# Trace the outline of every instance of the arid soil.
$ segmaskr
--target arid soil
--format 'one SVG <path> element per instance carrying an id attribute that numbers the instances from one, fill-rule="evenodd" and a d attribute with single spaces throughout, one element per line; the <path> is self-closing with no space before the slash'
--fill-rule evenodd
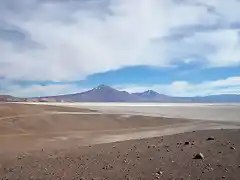
<path id="1" fill-rule="evenodd" d="M 238 180 L 240 176 L 240 143 L 239 139 L 240 135 L 240 130 L 211 130 L 209 131 L 200 131 L 176 135 L 141 140 L 137 140 L 90 146 L 92 147 L 84 147 L 69 149 L 62 151 L 46 151 L 46 150 L 23 153 L 15 156 L 9 154 L 0 156 L 0 179 L 67 179 L 65 180 L 74 179 L 87 179 L 91 180 L 108 179 L 110 180 L 115 179 L 143 179 L 147 180 L 156 179 L 170 180 L 168 179 L 181 180 L 200 179 L 204 180 L 209 179 L 217 179 Z M 195 154 L 202 153 L 204 159 L 194 159 Z"/>
<path id="2" fill-rule="evenodd" d="M 167 125 L 174 125 L 177 123 L 186 123 L 190 120 L 177 119 L 171 120 L 173 119 L 155 117 L 139 116 L 114 115 L 98 114 L 90 114 L 94 112 L 88 110 L 68 107 L 62 107 L 43 105 L 32 105 L 14 104 L 8 103 L 10 104 L 0 104 L 0 141 L 1 143 L 0 152 L 18 152 L 32 150 L 37 150 L 43 148 L 55 149 L 64 148 L 67 146 L 72 146 L 88 144 L 88 138 L 97 137 L 103 133 L 108 134 L 118 134 L 135 131 L 139 129 L 152 128 Z M 80 114 L 85 113 L 87 114 Z"/>
<path id="3" fill-rule="evenodd" d="M 42 105 L 26 104 L 8 103 L 1 103 L 0 101 L 0 118 L 3 117 L 13 116 L 22 115 L 27 115 L 40 113 L 52 111 L 65 112 L 92 112 L 93 110 L 82 109 L 78 108 L 68 107 L 55 106 L 49 105 Z"/>
<path id="4" fill-rule="evenodd" d="M 192 129 L 198 129 L 219 128 L 221 124 L 202 121 L 156 117 L 103 114 L 83 109 L 42 105 L 3 104 L 0 104 L 0 179 L 20 179 L 67 179 L 89 179 L 93 180 L 104 179 L 169 179 L 231 179 L 239 179 L 240 175 L 240 130 L 213 130 L 192 132 L 160 137 L 158 136 L 173 134 Z M 192 159 L 197 153 L 202 153 L 204 159 Z M 225 121 L 223 127 L 239 127 L 238 124 L 227 126 Z M 157 138 L 140 139 L 142 137 L 155 137 Z M 124 142 L 114 142 L 119 140 Z M 129 139 L 138 139 L 127 141 Z"/>

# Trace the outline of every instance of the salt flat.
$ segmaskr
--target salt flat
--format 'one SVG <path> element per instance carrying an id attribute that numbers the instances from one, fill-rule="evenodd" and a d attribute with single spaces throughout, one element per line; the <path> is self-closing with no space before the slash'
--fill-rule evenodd
<path id="1" fill-rule="evenodd" d="M 44 104 L 49 104 L 58 106 L 73 107 L 85 108 L 100 111 L 104 113 L 129 114 L 134 114 L 152 116 L 158 116 L 176 118 L 198 119 L 203 120 L 227 121 L 227 122 L 231 121 L 240 123 L 240 104 L 226 104 L 228 103 L 220 104 L 198 103 L 41 103 Z"/>

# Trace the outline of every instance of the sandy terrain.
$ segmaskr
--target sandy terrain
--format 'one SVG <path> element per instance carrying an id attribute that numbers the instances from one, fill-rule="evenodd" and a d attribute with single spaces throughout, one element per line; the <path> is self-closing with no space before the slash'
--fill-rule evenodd
<path id="1" fill-rule="evenodd" d="M 195 177 L 215 177 L 211 179 L 224 176 L 228 179 L 236 179 L 238 172 L 240 143 L 238 130 L 221 130 L 198 132 L 188 134 L 174 135 L 180 133 L 211 129 L 239 129 L 240 125 L 238 121 L 218 121 L 194 120 L 179 118 L 170 118 L 155 116 L 143 116 L 128 112 L 123 114 L 110 111 L 105 114 L 104 111 L 86 110 L 87 107 L 78 106 L 74 107 L 66 107 L 42 105 L 3 103 L 0 108 L 0 179 L 92 179 L 167 179 L 172 177 L 188 179 L 198 179 Z M 193 161 L 192 156 L 198 152 L 203 152 L 207 158 L 203 161 Z M 228 169 L 227 171 L 217 167 L 215 160 L 219 160 L 223 167 Z M 194 144 L 186 146 L 181 143 L 188 140 L 194 141 Z M 210 142 L 205 140 L 207 136 L 214 136 L 215 140 Z M 208 169 L 207 173 L 202 173 L 206 165 Z M 160 173 L 159 168 L 163 168 L 164 173 Z M 138 140 L 138 139 L 152 138 L 147 140 Z M 166 136 L 162 142 L 161 136 Z M 149 148 L 149 143 L 154 146 Z M 234 146 L 233 150 L 230 146 Z M 177 162 L 172 164 L 172 161 Z"/>
<path id="2" fill-rule="evenodd" d="M 30 105 L 26 104 L 10 103 L 0 103 L 0 118 L 3 117 L 15 116 L 24 115 L 36 114 L 46 112 L 94 112 L 94 110 L 85 109 L 70 107 L 55 106 L 49 105 Z"/>

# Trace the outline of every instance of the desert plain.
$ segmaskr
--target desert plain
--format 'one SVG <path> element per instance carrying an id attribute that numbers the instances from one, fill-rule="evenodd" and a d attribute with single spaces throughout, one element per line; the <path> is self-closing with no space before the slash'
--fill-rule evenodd
<path id="1" fill-rule="evenodd" d="M 240 105 L 236 104 L 183 104 L 129 103 L 6 103 L 0 103 L 0 179 L 147 179 L 239 179 L 240 175 Z M 202 155 L 199 159 L 194 158 L 198 154 Z"/>

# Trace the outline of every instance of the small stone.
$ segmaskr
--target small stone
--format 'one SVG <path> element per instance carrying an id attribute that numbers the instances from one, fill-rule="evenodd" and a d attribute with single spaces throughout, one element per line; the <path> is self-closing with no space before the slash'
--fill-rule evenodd
<path id="1" fill-rule="evenodd" d="M 231 145 L 230 149 L 235 150 L 236 148 L 232 146 Z"/>
<path id="2" fill-rule="evenodd" d="M 18 155 L 17 160 L 21 160 L 22 158 L 23 157 L 19 156 Z"/>
<path id="3" fill-rule="evenodd" d="M 158 176 L 163 174 L 163 171 L 160 171 L 160 170 L 156 172 L 157 177 Z"/>
<path id="4" fill-rule="evenodd" d="M 189 145 L 190 143 L 191 142 L 187 141 L 183 144 L 185 145 Z"/>
<path id="5" fill-rule="evenodd" d="M 204 157 L 202 153 L 199 153 L 195 155 L 193 159 L 204 159 Z"/>
<path id="6" fill-rule="evenodd" d="M 8 171 L 9 172 L 13 172 L 14 171 L 13 168 L 9 168 Z"/>
<path id="7" fill-rule="evenodd" d="M 110 164 L 108 165 L 107 165 L 101 169 L 108 170 L 113 168 L 114 167 Z"/>
<path id="8" fill-rule="evenodd" d="M 216 139 L 212 136 L 210 137 L 209 138 L 208 136 L 207 141 L 215 140 Z"/>
<path id="9" fill-rule="evenodd" d="M 222 179 L 225 179 L 227 177 L 223 176 L 222 175 Z"/>

